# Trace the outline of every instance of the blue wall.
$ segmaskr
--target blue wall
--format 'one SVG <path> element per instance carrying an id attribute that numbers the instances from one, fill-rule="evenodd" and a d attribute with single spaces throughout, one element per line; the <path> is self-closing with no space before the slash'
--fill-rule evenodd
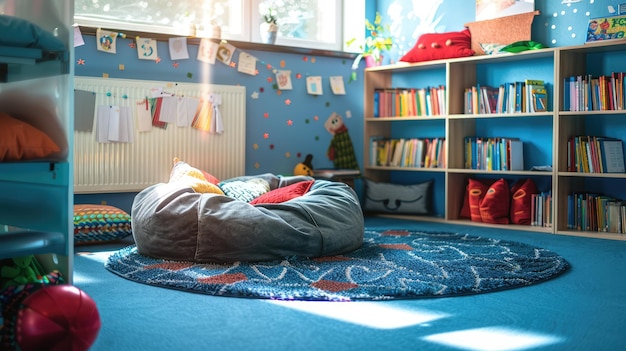
<path id="1" fill-rule="evenodd" d="M 436 0 L 422 1 L 400 0 L 378 0 L 377 7 L 384 19 L 384 23 L 389 24 L 394 37 L 395 48 L 388 61 L 396 61 L 405 53 L 413 47 L 419 36 L 424 33 L 437 32 L 457 31 L 464 28 L 464 24 L 475 21 L 476 10 L 474 1 L 462 0 Z M 590 18 L 609 16 L 608 6 L 611 5 L 617 10 L 619 4 L 626 1 L 598 0 L 577 0 L 579 2 L 565 3 L 561 0 L 535 0 L 535 10 L 541 11 L 539 15 L 535 16 L 531 31 L 531 39 L 550 47 L 568 46 L 585 44 L 588 22 Z"/>

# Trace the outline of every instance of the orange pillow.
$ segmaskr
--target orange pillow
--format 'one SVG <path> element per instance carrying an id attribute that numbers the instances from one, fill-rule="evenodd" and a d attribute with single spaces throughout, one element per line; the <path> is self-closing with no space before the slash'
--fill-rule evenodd
<path id="1" fill-rule="evenodd" d="M 509 224 L 510 192 L 508 184 L 505 179 L 499 179 L 489 186 L 486 193 L 480 203 L 479 209 L 482 222 L 497 224 Z"/>
<path id="2" fill-rule="evenodd" d="M 52 154 L 60 151 L 58 145 L 47 135 L 40 130 L 27 123 L 12 117 L 5 113 L 0 112 L 0 161 L 13 161 L 37 159 L 44 158 Z"/>
<path id="3" fill-rule="evenodd" d="M 516 224 L 531 225 L 531 212 L 532 194 L 539 193 L 536 186 L 532 179 L 528 178 L 528 179 L 519 181 L 515 183 L 511 190 L 510 217 L 512 223 Z"/>
<path id="4" fill-rule="evenodd" d="M 298 197 L 303 195 L 308 192 L 315 180 L 310 180 L 308 181 L 302 181 L 286 186 L 274 189 L 270 191 L 259 196 L 251 201 L 250 200 L 250 204 L 258 204 L 277 203 L 281 203 Z"/>
<path id="5" fill-rule="evenodd" d="M 400 59 L 400 61 L 412 63 L 432 60 L 452 58 L 472 56 L 475 52 L 471 48 L 471 36 L 470 32 L 467 28 L 459 32 L 433 33 L 421 34 L 413 48 Z"/>

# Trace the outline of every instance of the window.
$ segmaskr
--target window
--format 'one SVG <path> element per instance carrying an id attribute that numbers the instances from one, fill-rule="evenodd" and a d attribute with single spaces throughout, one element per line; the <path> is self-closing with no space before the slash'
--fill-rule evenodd
<path id="1" fill-rule="evenodd" d="M 75 20 L 78 25 L 112 29 L 187 36 L 212 37 L 215 29 L 219 27 L 223 39 L 240 41 L 261 42 L 259 27 L 269 7 L 277 15 L 279 28 L 276 44 L 281 45 L 340 51 L 344 50 L 344 39 L 363 35 L 363 27 L 348 26 L 343 30 L 344 18 L 348 18 L 344 6 L 350 6 L 350 18 L 364 18 L 364 16 L 354 16 L 360 10 L 364 15 L 364 5 L 362 0 L 142 0 L 75 0 Z"/>

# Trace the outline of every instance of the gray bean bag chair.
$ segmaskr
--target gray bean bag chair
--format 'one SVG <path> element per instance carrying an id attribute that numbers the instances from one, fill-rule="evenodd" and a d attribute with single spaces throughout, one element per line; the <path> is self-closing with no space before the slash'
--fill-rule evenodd
<path id="1" fill-rule="evenodd" d="M 324 180 L 314 180 L 308 191 L 303 195 L 281 203 L 266 203 L 252 204 L 224 194 L 208 193 L 197 193 L 192 188 L 177 182 L 155 184 L 141 191 L 134 199 L 131 215 L 133 236 L 139 253 L 151 257 L 174 260 L 205 262 L 261 261 L 279 259 L 290 256 L 316 257 L 334 255 L 350 252 L 360 247 L 363 241 L 364 225 L 363 215 L 358 198 L 353 190 L 343 183 Z M 314 178 L 300 176 L 292 177 L 283 177 L 270 174 L 240 177 L 235 181 L 247 181 L 255 178 L 264 179 L 272 190 Z"/>

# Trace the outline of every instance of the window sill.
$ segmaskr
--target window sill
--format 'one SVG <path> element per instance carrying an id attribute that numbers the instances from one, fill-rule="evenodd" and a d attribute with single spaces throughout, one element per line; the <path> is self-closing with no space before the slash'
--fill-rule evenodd
<path id="1" fill-rule="evenodd" d="M 333 57 L 340 58 L 354 59 L 358 54 L 340 51 L 325 50 L 268 44 L 240 41 L 229 41 L 227 42 L 238 48 L 244 50 L 266 51 L 270 52 L 296 54 Z M 127 38 L 142 37 L 146 37 L 160 41 L 167 41 L 171 38 L 178 37 L 180 36 L 173 35 L 132 31 L 123 31 Z M 79 26 L 81 34 L 86 35 L 95 36 L 97 29 L 96 27 Z M 200 43 L 201 38 L 195 37 L 188 37 L 188 43 L 196 45 Z M 209 39 L 215 42 L 219 42 L 219 39 Z"/>

